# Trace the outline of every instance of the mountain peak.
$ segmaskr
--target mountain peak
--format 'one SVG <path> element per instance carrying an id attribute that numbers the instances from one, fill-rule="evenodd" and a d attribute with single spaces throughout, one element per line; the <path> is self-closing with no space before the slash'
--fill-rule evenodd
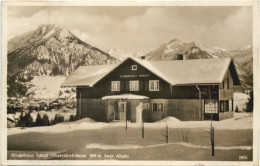
<path id="1" fill-rule="evenodd" d="M 53 36 L 57 36 L 64 39 L 67 38 L 69 38 L 76 37 L 68 30 L 58 25 L 50 24 L 41 24 L 41 26 L 40 24 L 36 30 L 36 34 L 43 38 L 44 39 L 46 39 Z"/>
<path id="2" fill-rule="evenodd" d="M 32 45 L 38 45 L 49 40 L 59 40 L 60 42 L 65 44 L 66 43 L 70 41 L 79 41 L 79 39 L 75 36 L 68 30 L 58 25 L 50 24 L 40 24 L 37 29 L 33 31 L 28 32 L 24 34 L 13 38 L 8 41 L 8 52 L 11 52 L 17 49 Z"/>
<path id="3" fill-rule="evenodd" d="M 51 29 L 56 26 L 58 25 L 52 24 L 41 24 L 39 25 L 38 25 L 37 29 L 45 29 L 46 28 Z"/>
<path id="4" fill-rule="evenodd" d="M 43 24 L 39 25 L 37 29 L 35 31 L 37 35 L 41 35 L 41 36 L 45 35 L 49 32 L 56 29 L 57 25 L 51 24 Z"/>
<path id="5" fill-rule="evenodd" d="M 117 62 L 117 60 L 98 48 L 93 47 L 82 41 L 75 36 L 68 30 L 59 26 L 51 24 L 42 24 L 35 30 L 9 40 L 8 45 L 8 58 L 16 61 L 8 66 L 10 73 L 17 73 L 17 66 L 21 65 L 17 60 L 18 58 L 22 62 L 27 61 L 18 69 L 21 69 L 32 75 L 40 75 L 45 74 L 49 75 L 66 74 L 67 71 L 71 72 L 75 70 L 78 66 L 86 64 L 101 64 L 112 63 Z M 40 71 L 36 67 L 37 65 L 45 68 Z"/>
<path id="6" fill-rule="evenodd" d="M 179 39 L 175 38 L 171 40 L 167 43 L 170 43 L 181 42 Z"/>
<path id="7" fill-rule="evenodd" d="M 133 55 L 123 50 L 114 48 L 112 48 L 108 50 L 107 53 L 111 56 L 121 61 L 127 57 L 131 56 Z"/>

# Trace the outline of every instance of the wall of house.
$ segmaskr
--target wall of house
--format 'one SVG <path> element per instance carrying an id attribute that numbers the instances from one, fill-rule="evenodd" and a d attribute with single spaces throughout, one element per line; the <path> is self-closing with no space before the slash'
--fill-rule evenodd
<path id="1" fill-rule="evenodd" d="M 201 100 L 201 109 L 200 107 L 200 101 L 197 99 L 170 99 L 172 100 L 168 100 L 168 116 L 172 116 L 178 118 L 178 119 L 183 121 L 194 120 L 202 120 L 202 118 L 204 111 L 204 100 Z M 203 111 L 201 113 L 200 109 L 201 110 Z"/>
<path id="2" fill-rule="evenodd" d="M 150 102 L 150 120 L 154 122 L 155 121 L 157 121 L 162 119 L 166 117 L 167 117 L 168 111 L 167 113 L 168 109 L 168 103 L 169 99 L 152 99 Z M 163 111 L 154 112 L 153 109 L 153 103 L 162 103 L 163 105 Z"/>
<path id="3" fill-rule="evenodd" d="M 219 120 L 223 120 L 231 118 L 235 117 L 234 116 L 234 112 L 226 112 L 222 113 L 219 113 Z"/>
<path id="4" fill-rule="evenodd" d="M 80 101 L 78 98 L 80 105 L 79 105 L 81 112 L 81 118 L 85 118 L 88 117 L 93 119 L 97 121 L 107 121 L 106 114 L 107 116 L 107 101 L 104 101 L 100 99 L 88 99 L 82 98 Z"/>
<path id="5" fill-rule="evenodd" d="M 199 91 L 194 84 L 189 86 L 173 86 L 172 89 L 172 98 L 175 99 L 198 99 L 199 97 Z M 201 93 L 201 99 L 209 99 L 211 94 L 211 99 L 218 99 L 219 95 L 219 86 L 217 85 L 199 85 L 198 88 L 200 89 Z"/>
<path id="6" fill-rule="evenodd" d="M 233 80 L 229 70 L 228 70 L 226 74 L 225 75 L 224 80 L 223 78 L 224 89 L 223 86 L 220 86 L 219 93 L 219 100 L 224 100 L 233 99 L 233 91 L 234 87 L 233 84 Z M 229 82 L 229 86 L 228 83 L 228 82 Z M 226 81 L 228 80 L 230 81 Z"/>
<path id="7" fill-rule="evenodd" d="M 232 117 L 233 114 L 228 112 L 232 112 L 234 111 L 233 104 L 233 98 L 234 86 L 234 82 L 231 75 L 230 71 L 228 70 L 226 73 L 221 86 L 219 88 L 219 113 L 223 115 L 219 115 L 219 120 L 221 120 L 220 116 L 224 118 L 225 120 L 228 117 Z M 229 105 L 230 101 L 232 102 L 232 106 L 230 108 Z"/>
<path id="8" fill-rule="evenodd" d="M 142 100 L 112 100 L 90 99 L 86 99 L 82 98 L 81 101 L 81 118 L 84 118 L 88 117 L 98 121 L 113 121 L 115 117 L 114 118 L 114 113 L 118 107 L 118 101 L 127 101 L 127 119 L 132 122 L 136 122 L 136 115 L 137 109 L 141 103 L 149 103 L 149 108 L 143 110 L 143 120 L 147 122 L 152 122 L 160 120 L 168 116 L 172 116 L 177 118 L 180 120 L 200 120 L 202 115 L 201 116 L 199 100 L 193 99 L 162 99 Z M 163 103 L 163 111 L 159 111 L 155 112 L 153 110 L 153 103 Z M 202 112 L 204 112 L 203 101 L 202 99 Z"/>

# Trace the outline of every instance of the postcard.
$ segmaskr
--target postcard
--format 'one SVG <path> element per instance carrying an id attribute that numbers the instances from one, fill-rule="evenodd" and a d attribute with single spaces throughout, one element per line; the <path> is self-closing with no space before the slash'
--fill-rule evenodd
<path id="1" fill-rule="evenodd" d="M 258 2 L 254 1 L 207 2 L 203 1 L 83 1 L 65 1 L 29 2 L 3 1 L 2 6 L 2 34 L 1 89 L 2 102 L 1 165 L 259 165 L 259 73 Z"/>

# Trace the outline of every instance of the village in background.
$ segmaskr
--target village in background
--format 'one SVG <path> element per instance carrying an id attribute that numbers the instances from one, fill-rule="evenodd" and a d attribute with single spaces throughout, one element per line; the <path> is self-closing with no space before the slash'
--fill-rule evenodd
<path id="1" fill-rule="evenodd" d="M 93 65 L 112 64 L 119 63 L 127 57 L 132 56 L 137 58 L 144 57 L 148 60 L 177 60 L 177 55 L 183 54 L 191 59 L 202 59 L 231 57 L 235 64 L 241 84 L 239 87 L 235 87 L 234 96 L 234 103 L 235 117 L 224 121 L 214 122 L 217 129 L 229 129 L 230 125 L 236 123 L 233 129 L 252 129 L 253 93 L 253 51 L 251 45 L 245 46 L 238 48 L 223 49 L 218 47 L 210 48 L 195 42 L 186 42 L 175 39 L 165 43 L 148 53 L 138 52 L 131 54 L 125 51 L 114 48 L 103 51 L 82 41 L 68 30 L 56 25 L 39 25 L 38 29 L 19 36 L 15 37 L 8 41 L 8 53 L 7 94 L 8 92 L 7 106 L 8 136 L 14 136 L 12 143 L 7 146 L 9 150 L 15 149 L 15 135 L 30 132 L 52 132 L 56 133 L 84 129 L 97 129 L 105 127 L 114 127 L 114 123 L 97 122 L 89 118 L 79 120 L 76 113 L 76 88 L 61 88 L 61 85 L 70 74 L 80 66 L 85 65 Z M 194 121 L 187 122 L 183 122 L 171 116 L 168 121 L 170 128 L 175 129 L 182 128 L 181 132 L 176 130 L 172 131 L 177 138 L 170 138 L 176 142 L 189 143 L 193 143 L 191 136 L 194 131 L 190 130 L 196 128 L 204 128 L 209 126 L 209 121 L 205 121 L 199 123 Z M 158 122 L 146 124 L 145 125 L 152 128 L 162 127 L 166 121 L 162 120 Z M 244 146 L 252 144 L 252 135 L 240 140 Z M 129 124 L 129 127 L 138 127 L 138 124 Z M 162 135 L 162 140 L 166 138 L 160 131 L 158 135 Z M 117 126 L 124 126 L 124 123 L 118 123 Z M 252 159 L 250 153 L 247 159 Z M 230 139 L 234 140 L 237 135 Z M 52 149 L 48 147 L 46 151 Z M 226 139 L 221 137 L 221 140 Z M 27 139 L 25 137 L 20 139 Z M 234 144 L 241 145 L 239 143 Z M 227 157 L 227 160 L 231 159 Z"/>

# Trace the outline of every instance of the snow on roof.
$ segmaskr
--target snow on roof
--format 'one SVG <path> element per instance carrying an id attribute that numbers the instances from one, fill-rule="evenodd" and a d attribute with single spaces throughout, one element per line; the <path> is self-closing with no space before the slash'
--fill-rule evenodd
<path id="1" fill-rule="evenodd" d="M 142 60 L 138 58 L 132 57 L 128 57 L 119 64 L 103 65 L 86 66 L 80 67 L 69 76 L 61 86 L 92 86 L 127 60 L 131 59 L 146 68 L 154 74 L 161 78 L 167 82 L 172 85 L 202 84 L 219 84 L 222 82 L 227 70 L 228 70 L 231 62 L 232 62 L 231 58 L 202 59 L 184 60 L 160 61 L 152 61 Z"/>
<path id="2" fill-rule="evenodd" d="M 231 58 L 202 59 L 183 60 L 161 61 L 150 61 L 138 59 L 139 58 L 129 57 L 152 72 L 172 85 L 198 84 L 219 84 L 222 82 L 228 68 L 231 62 Z"/>
<path id="3" fill-rule="evenodd" d="M 111 99 L 149 99 L 149 97 L 145 96 L 130 94 L 123 94 L 119 95 L 115 95 L 107 96 L 102 97 L 102 100 Z"/>
<path id="4" fill-rule="evenodd" d="M 116 66 L 116 64 L 110 64 L 108 65 L 97 65 L 81 66 L 74 71 L 61 85 L 62 87 L 69 86 L 93 86 L 96 82 L 102 78 L 107 74 L 111 71 L 110 70 Z"/>
<path id="5" fill-rule="evenodd" d="M 173 85 L 194 84 L 213 84 L 217 83 L 218 84 L 222 82 L 231 61 L 231 59 L 229 58 L 220 58 L 216 59 L 204 59 L 186 60 L 164 61 L 151 61 L 150 63 L 162 73 L 163 73 L 163 75 L 169 79 L 171 84 Z"/>

